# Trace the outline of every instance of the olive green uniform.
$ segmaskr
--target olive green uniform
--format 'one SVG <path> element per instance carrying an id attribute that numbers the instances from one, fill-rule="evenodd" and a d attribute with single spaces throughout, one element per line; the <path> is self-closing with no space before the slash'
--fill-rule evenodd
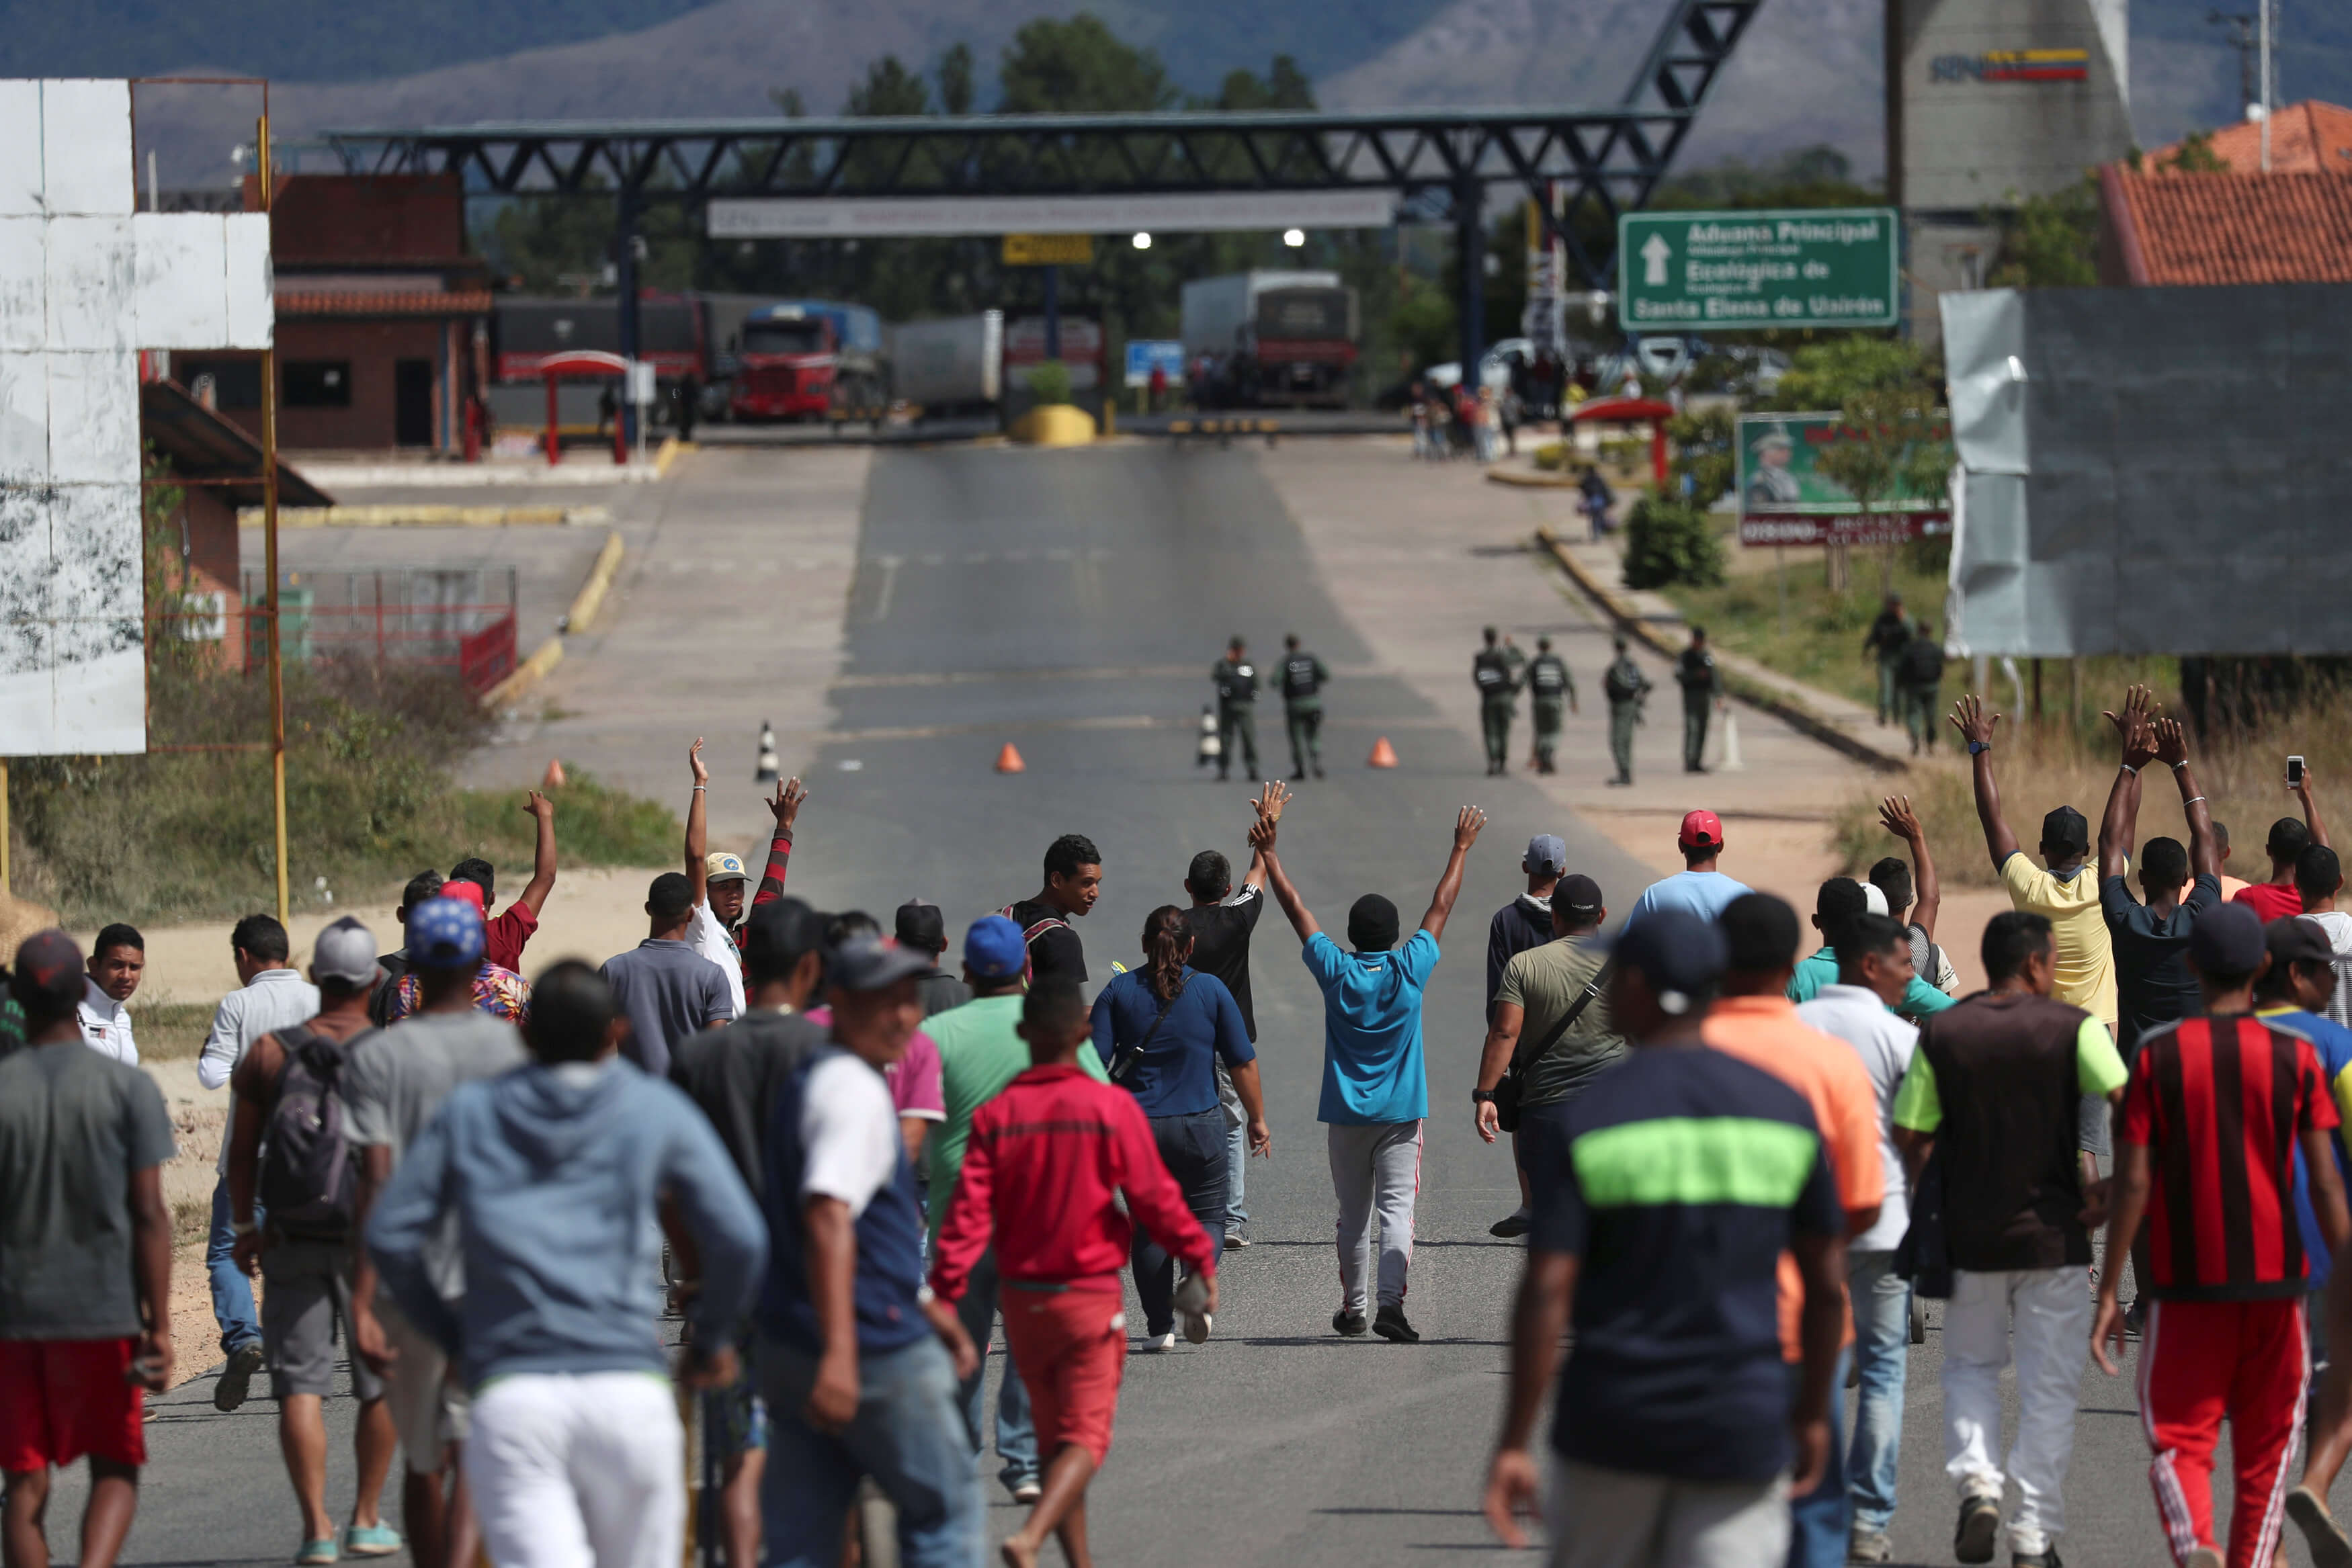
<path id="1" fill-rule="evenodd" d="M 1882 610 L 1866 632 L 1864 652 L 1874 654 L 1878 667 L 1877 723 L 1903 722 L 1904 705 L 1902 669 L 1906 650 L 1916 631 L 1911 617 L 1900 612 Z"/>
<path id="2" fill-rule="evenodd" d="M 1563 708 L 1577 700 L 1576 685 L 1565 662 L 1554 653 L 1539 653 L 1528 664 L 1524 683 L 1530 695 L 1535 751 L 1538 770 L 1547 774 L 1555 771 L 1557 744 L 1563 727 Z"/>
<path id="3" fill-rule="evenodd" d="M 1281 671 L 1280 681 L 1285 705 L 1286 728 L 1294 760 L 1294 778 L 1306 779 L 1310 768 L 1318 779 L 1324 776 L 1319 756 L 1319 729 L 1322 718 L 1320 687 L 1329 680 L 1329 673 L 1318 657 L 1302 649 L 1286 653 Z"/>
<path id="4" fill-rule="evenodd" d="M 1511 662 L 1501 648 L 1489 646 L 1474 656 L 1473 677 L 1480 696 L 1481 721 L 1489 775 L 1507 772 L 1510 733 L 1516 712 L 1517 674 Z"/>
<path id="5" fill-rule="evenodd" d="M 1720 674 L 1711 651 L 1694 647 L 1685 649 L 1677 659 L 1675 678 L 1682 690 L 1684 711 L 1684 752 L 1685 771 L 1700 771 L 1711 710 L 1724 694 Z"/>
<path id="6" fill-rule="evenodd" d="M 1218 762 L 1220 780 L 1227 779 L 1238 745 L 1246 779 L 1255 781 L 1260 778 L 1255 734 L 1255 702 L 1260 678 L 1254 664 L 1245 657 L 1239 663 L 1228 657 L 1220 659 L 1212 669 L 1212 679 L 1215 689 L 1221 748 Z"/>
<path id="7" fill-rule="evenodd" d="M 1611 713 L 1611 748 L 1620 784 L 1632 785 L 1633 731 L 1641 720 L 1643 699 L 1653 685 L 1629 654 L 1621 653 L 1604 673 L 1603 685 Z"/>
<path id="8" fill-rule="evenodd" d="M 1937 732 L 1940 681 L 1946 658 L 1940 643 L 1925 636 L 1914 638 L 1903 653 L 1900 664 L 1902 716 L 1907 726 L 1913 755 L 1925 751 L 1932 755 Z"/>

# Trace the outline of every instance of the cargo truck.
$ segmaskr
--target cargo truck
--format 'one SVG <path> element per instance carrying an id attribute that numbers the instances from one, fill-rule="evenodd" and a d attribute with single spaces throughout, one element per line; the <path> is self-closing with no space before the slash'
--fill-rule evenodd
<path id="1" fill-rule="evenodd" d="M 1187 282 L 1182 287 L 1181 336 L 1188 360 L 1195 368 L 1195 394 L 1213 405 L 1346 406 L 1357 350 L 1359 318 L 1357 297 L 1336 272 L 1315 270 L 1258 270 Z"/>
<path id="2" fill-rule="evenodd" d="M 745 316 L 734 348 L 730 412 L 735 420 L 877 419 L 889 400 L 890 385 L 878 315 L 871 308 L 824 301 L 785 301 L 754 309 Z"/>

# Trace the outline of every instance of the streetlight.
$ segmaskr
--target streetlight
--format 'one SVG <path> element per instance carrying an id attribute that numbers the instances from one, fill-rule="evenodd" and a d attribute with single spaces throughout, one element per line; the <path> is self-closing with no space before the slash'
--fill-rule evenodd
<path id="1" fill-rule="evenodd" d="M 1286 246 L 1293 248 L 1304 247 L 1307 236 L 1304 230 L 1297 227 L 1292 227 L 1286 230 L 1282 237 Z"/>
<path id="2" fill-rule="evenodd" d="M 1152 245 L 1152 235 L 1147 232 L 1136 232 L 1132 237 L 1132 247 L 1139 251 L 1149 250 Z"/>

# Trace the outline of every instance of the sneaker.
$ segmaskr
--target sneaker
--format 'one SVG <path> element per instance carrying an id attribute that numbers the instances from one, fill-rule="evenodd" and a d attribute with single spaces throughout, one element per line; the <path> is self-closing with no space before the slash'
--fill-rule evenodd
<path id="1" fill-rule="evenodd" d="M 230 1353 L 215 1385 L 214 1403 L 217 1411 L 226 1413 L 237 1410 L 247 1397 L 252 1376 L 263 1367 L 265 1356 L 261 1345 L 257 1343 L 244 1345 Z"/>
<path id="2" fill-rule="evenodd" d="M 2352 1568 L 2352 1542 L 2334 1521 L 2324 1500 L 2305 1487 L 2300 1485 L 2290 1491 L 2285 1500 L 2285 1512 L 2302 1531 L 2315 1568 Z"/>
<path id="3" fill-rule="evenodd" d="M 1204 1312 L 1194 1314 L 1185 1314 L 1181 1320 L 1183 1336 L 1187 1343 L 1197 1345 L 1205 1343 L 1210 1336 L 1213 1326 L 1213 1314 Z"/>
<path id="4" fill-rule="evenodd" d="M 344 1531 L 342 1544 L 343 1552 L 354 1557 L 374 1557 L 394 1555 L 402 1550 L 403 1542 L 400 1532 L 387 1525 L 381 1522 L 373 1525 L 350 1525 Z"/>
<path id="5" fill-rule="evenodd" d="M 336 1537 L 331 1536 L 307 1541 L 299 1547 L 293 1560 L 299 1568 L 316 1568 L 339 1562 L 340 1554 Z"/>
<path id="6" fill-rule="evenodd" d="M 1209 1293 L 1207 1284 L 1202 1276 L 1189 1275 L 1175 1287 L 1172 1302 L 1178 1325 L 1187 1342 L 1193 1344 L 1203 1343 L 1209 1335 L 1211 1318 L 1206 1307 Z"/>
<path id="7" fill-rule="evenodd" d="M 2137 1342 L 2142 1339 L 2145 1329 L 2147 1306 L 2143 1300 L 2136 1300 L 2126 1311 L 2124 1316 L 2126 1337 L 2127 1341 Z"/>
<path id="8" fill-rule="evenodd" d="M 1252 1243 L 1245 1231 L 1238 1227 L 1228 1227 L 1223 1239 L 1223 1248 L 1227 1250 L 1250 1248 Z"/>
<path id="9" fill-rule="evenodd" d="M 1531 1210 L 1524 1205 L 1489 1227 L 1489 1234 L 1494 1237 L 1507 1239 L 1525 1236 L 1531 1228 Z"/>
<path id="10" fill-rule="evenodd" d="M 1334 1312 L 1331 1322 L 1334 1331 L 1344 1337 L 1360 1337 L 1366 1333 L 1368 1329 L 1367 1320 L 1361 1312 L 1350 1312 L 1343 1309 Z"/>
<path id="11" fill-rule="evenodd" d="M 1372 1325 L 1373 1333 L 1394 1343 L 1418 1343 L 1421 1337 L 1406 1319 L 1400 1306 L 1382 1305 L 1378 1309 Z"/>
<path id="12" fill-rule="evenodd" d="M 2063 1563 L 2054 1543 L 2048 1543 L 2039 1553 L 2012 1552 L 2011 1568 L 2063 1568 Z M 2217 1554 L 2211 1561 L 2211 1568 L 2223 1568 Z M 2190 1568 L 2195 1568 L 2197 1560 L 2193 1554 L 2189 1560 Z"/>
<path id="13" fill-rule="evenodd" d="M 1849 1563 L 1874 1564 L 1892 1563 L 1891 1541 L 1885 1532 L 1855 1526 L 1851 1532 L 1847 1560 Z"/>
<path id="14" fill-rule="evenodd" d="M 1962 1563 L 1979 1563 L 1991 1562 L 2000 1523 L 2000 1513 L 1997 1500 L 1985 1497 L 1969 1497 L 1961 1501 L 1954 1539 L 1954 1554 Z"/>
<path id="15" fill-rule="evenodd" d="M 1023 1479 L 1013 1484 L 1010 1490 L 1013 1501 L 1017 1504 L 1034 1504 L 1042 1498 L 1042 1485 L 1035 1478 Z"/>
<path id="16" fill-rule="evenodd" d="M 1159 1335 L 1147 1337 L 1146 1350 L 1152 1352 L 1165 1352 L 1172 1350 L 1176 1342 L 1176 1335 L 1171 1332 Z"/>

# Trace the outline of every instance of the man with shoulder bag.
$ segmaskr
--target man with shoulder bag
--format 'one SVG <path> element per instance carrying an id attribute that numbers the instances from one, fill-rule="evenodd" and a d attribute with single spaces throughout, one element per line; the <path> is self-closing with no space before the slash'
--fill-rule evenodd
<path id="1" fill-rule="evenodd" d="M 1550 907 L 1554 940 L 1515 956 L 1507 966 L 1494 1002 L 1473 1098 L 1479 1135 L 1491 1145 L 1501 1131 L 1512 1134 L 1515 1165 L 1518 1157 L 1517 1128 L 1525 1109 L 1567 1102 L 1627 1053 L 1628 1045 L 1613 1026 L 1606 996 L 1608 959 L 1598 933 L 1608 914 L 1596 882 L 1581 873 L 1562 877 L 1552 894 Z M 1523 1166 L 1519 1173 L 1523 1204 L 1491 1228 L 1490 1234 L 1507 1239 L 1525 1235 L 1532 1220 Z"/>

